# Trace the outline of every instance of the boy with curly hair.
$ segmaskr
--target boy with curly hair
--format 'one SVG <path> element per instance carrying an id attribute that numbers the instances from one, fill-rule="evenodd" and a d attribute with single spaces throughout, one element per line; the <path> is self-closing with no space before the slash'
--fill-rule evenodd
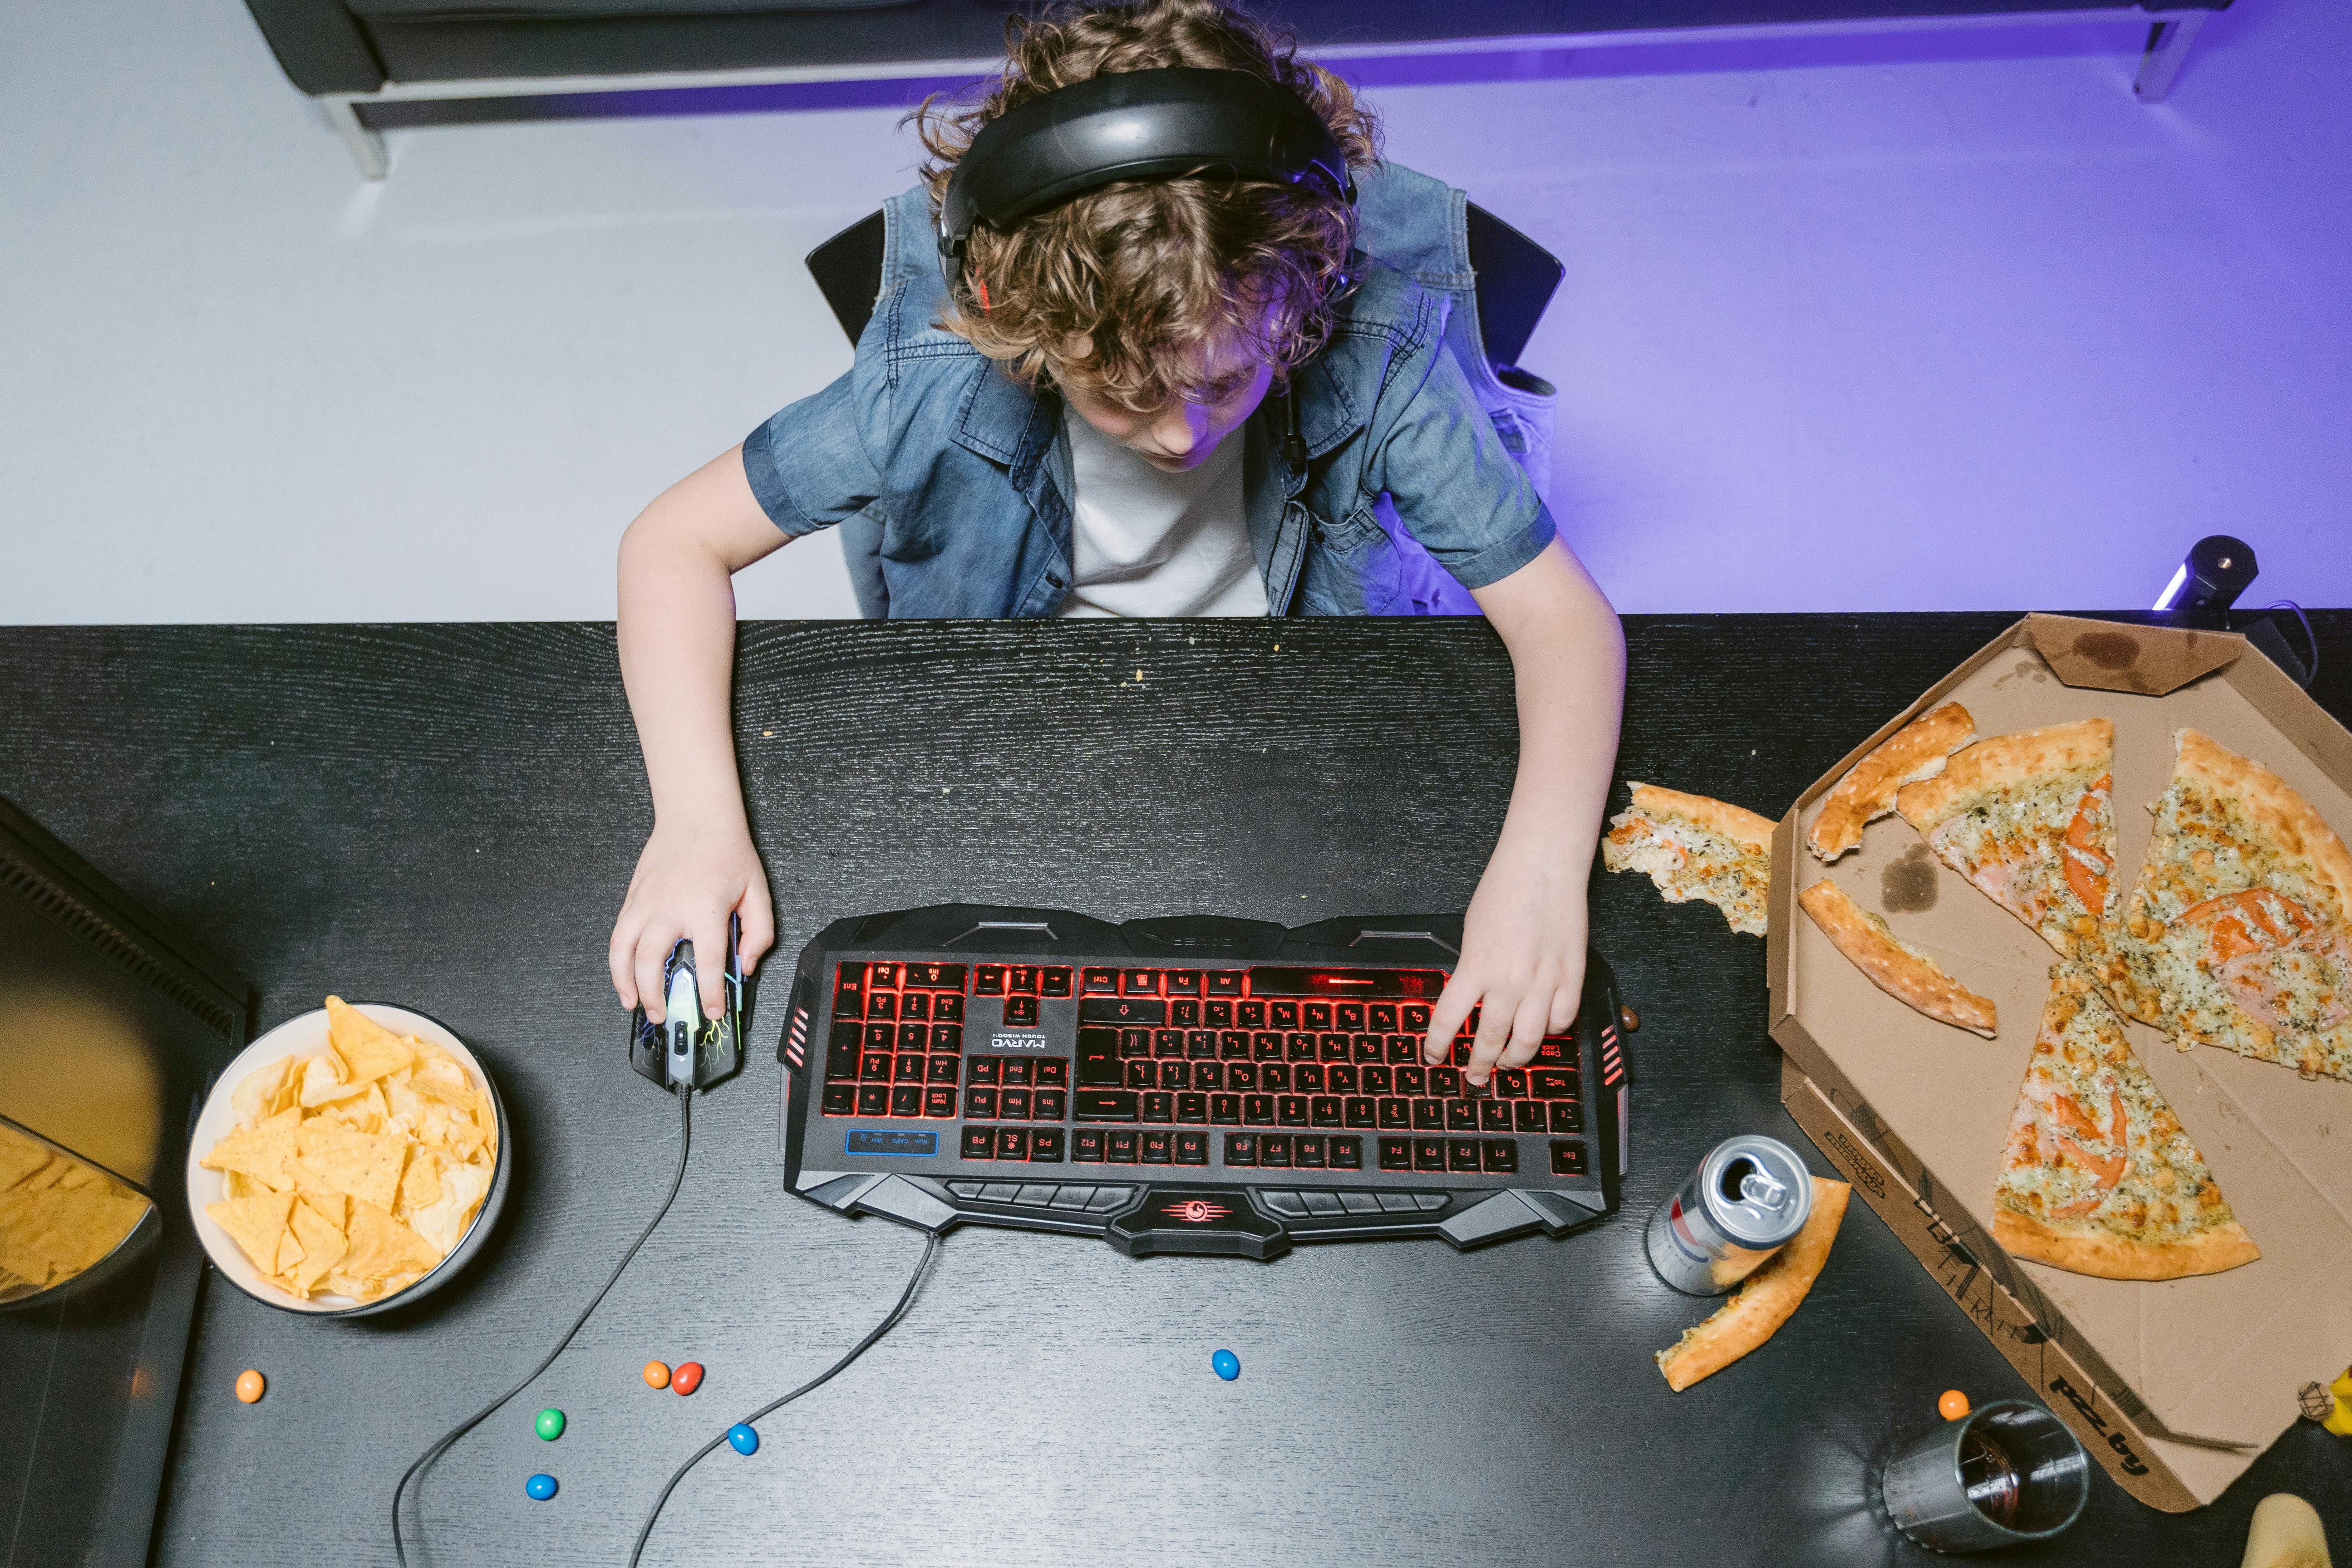
<path id="1" fill-rule="evenodd" d="M 734 573 L 818 528 L 847 525 L 871 549 L 859 594 L 869 615 L 957 617 L 1399 613 L 1433 596 L 1414 584 L 1439 567 L 1473 599 L 1508 647 L 1515 673 L 1521 750 L 1507 820 L 1465 917 L 1463 951 L 1427 1034 L 1433 1059 L 1475 1005 L 1481 1011 L 1469 1079 L 1524 1062 L 1578 1011 L 1586 949 L 1585 890 L 1613 763 L 1623 684 L 1622 636 L 1608 603 L 1567 548 L 1464 372 L 1476 342 L 1458 195 L 1379 158 L 1375 122 L 1346 84 L 1214 0 L 1160 0 L 1058 13 L 1010 29 L 1005 75 L 976 108 L 917 112 L 929 160 L 922 184 L 889 204 L 883 289 L 848 373 L 657 498 L 628 529 L 620 550 L 619 648 L 657 814 L 610 942 L 610 973 L 624 1005 L 658 1005 L 662 959 L 677 937 L 721 952 L 730 913 L 740 915 L 745 968 L 773 942 L 773 910 L 740 798 L 730 723 Z M 1047 92 L 1106 75 L 1172 67 L 1244 72 L 1294 97 L 1327 126 L 1357 184 L 1356 200 L 1322 184 L 1197 174 L 1111 183 L 995 229 L 975 226 L 960 266 L 941 271 L 937 217 L 957 163 L 982 126 Z M 718 1010 L 714 964 L 702 977 L 706 1011 Z"/>

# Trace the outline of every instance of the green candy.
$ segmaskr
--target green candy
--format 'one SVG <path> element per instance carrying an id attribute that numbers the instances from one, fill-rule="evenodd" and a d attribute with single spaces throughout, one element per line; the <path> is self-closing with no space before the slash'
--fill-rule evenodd
<path id="1" fill-rule="evenodd" d="M 566 1421 L 565 1414 L 560 1409 L 551 1407 L 541 1410 L 537 1415 L 535 1425 L 537 1434 L 542 1440 L 552 1441 L 560 1437 L 564 1431 Z"/>

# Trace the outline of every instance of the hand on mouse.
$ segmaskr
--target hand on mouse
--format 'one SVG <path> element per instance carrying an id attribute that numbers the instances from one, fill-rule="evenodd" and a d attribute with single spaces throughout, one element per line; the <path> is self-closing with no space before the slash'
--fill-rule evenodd
<path id="1" fill-rule="evenodd" d="M 1532 1059 L 1546 1034 L 1562 1034 L 1572 1025 L 1579 1010 L 1587 956 L 1586 889 L 1590 855 L 1574 860 L 1557 844 L 1517 844 L 1508 825 L 1465 914 L 1461 956 L 1434 1008 L 1423 1047 L 1423 1061 L 1439 1064 L 1469 1011 L 1478 1008 L 1479 1019 L 1465 1079 L 1483 1086 L 1497 1066 L 1517 1068 Z"/>
<path id="2" fill-rule="evenodd" d="M 746 976 L 774 941 L 774 914 L 764 870 L 740 812 L 729 822 L 657 822 L 640 857 L 612 935 L 608 954 L 611 980 L 625 1009 L 643 1005 L 656 1014 L 663 1007 L 663 966 L 674 942 L 682 936 L 693 942 L 701 1008 L 706 1018 L 719 1017 L 725 1006 L 724 977 L 730 913 L 740 915 L 740 961 Z"/>

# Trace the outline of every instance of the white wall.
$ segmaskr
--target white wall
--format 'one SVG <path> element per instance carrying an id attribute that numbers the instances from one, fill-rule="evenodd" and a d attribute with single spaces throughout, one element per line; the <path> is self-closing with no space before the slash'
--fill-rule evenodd
<path id="1" fill-rule="evenodd" d="M 2352 603 L 2352 10 L 2331 0 L 2243 0 L 2211 25 L 2168 104 L 2143 108 L 2128 95 L 2130 28 L 2013 29 L 1890 45 L 1707 46 L 1370 69 L 1395 156 L 1458 183 L 1566 258 L 1569 279 L 1526 359 L 1563 385 L 1554 501 L 1570 537 L 1626 611 L 2011 607 L 2146 603 L 2189 539 L 2228 530 L 2256 543 L 2265 569 L 2254 595 Z M 905 183 L 913 150 L 889 109 L 454 127 L 394 133 L 392 180 L 364 186 L 320 113 L 288 86 L 236 0 L 18 0 L 0 21 L 0 622 L 609 617 L 614 539 L 650 495 L 845 365 L 848 352 L 799 262 L 805 250 Z M 740 582 L 745 616 L 854 614 L 831 543 L 787 549 Z"/>

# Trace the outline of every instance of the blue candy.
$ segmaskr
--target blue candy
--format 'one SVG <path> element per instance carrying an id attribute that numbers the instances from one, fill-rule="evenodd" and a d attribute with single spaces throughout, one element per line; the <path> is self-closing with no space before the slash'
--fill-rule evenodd
<path id="1" fill-rule="evenodd" d="M 1212 1366 L 1217 1377 L 1229 1382 L 1237 1379 L 1240 1373 L 1240 1363 L 1236 1355 L 1228 1349 L 1219 1349 L 1213 1353 Z"/>
<path id="2" fill-rule="evenodd" d="M 551 1475 L 539 1473 L 530 1476 L 526 1482 L 525 1489 L 527 1496 L 535 1500 L 549 1500 L 556 1495 L 559 1482 Z"/>
<path id="3" fill-rule="evenodd" d="M 737 1424 L 730 1428 L 727 1434 L 727 1441 L 739 1454 L 749 1457 L 757 1451 L 760 1440 L 756 1430 L 747 1424 Z"/>

